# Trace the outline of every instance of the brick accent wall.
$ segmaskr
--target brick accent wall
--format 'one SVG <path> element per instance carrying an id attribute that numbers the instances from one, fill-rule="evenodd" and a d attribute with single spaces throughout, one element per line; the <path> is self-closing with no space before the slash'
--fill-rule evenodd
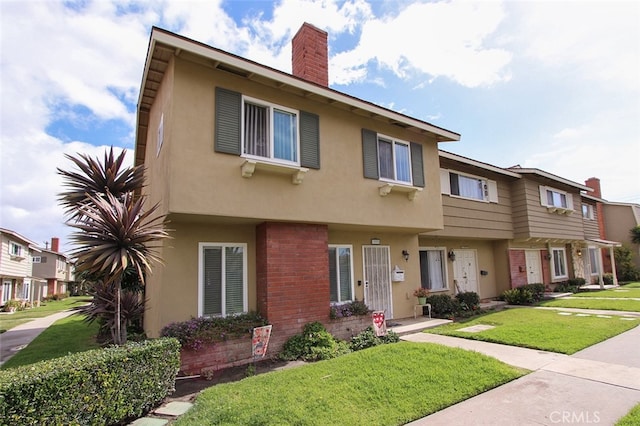
<path id="1" fill-rule="evenodd" d="M 328 86 L 328 59 L 327 32 L 319 29 L 312 25 L 305 22 L 293 38 L 292 43 L 292 71 L 293 75 L 326 87 Z"/>
<path id="2" fill-rule="evenodd" d="M 273 326 L 268 353 L 279 352 L 287 339 L 300 332 L 306 323 L 316 321 L 327 323 L 329 319 L 330 291 L 329 286 L 328 227 L 324 225 L 266 222 L 256 227 L 256 269 L 257 309 Z"/>
<path id="3" fill-rule="evenodd" d="M 509 250 L 509 260 L 510 274 L 511 288 L 515 288 L 527 284 L 527 278 L 526 259 L 524 250 Z"/>

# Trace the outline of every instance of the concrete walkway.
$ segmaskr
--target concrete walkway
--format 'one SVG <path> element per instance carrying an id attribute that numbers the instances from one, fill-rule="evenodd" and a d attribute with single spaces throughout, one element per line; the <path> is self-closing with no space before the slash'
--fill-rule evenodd
<path id="1" fill-rule="evenodd" d="M 572 356 L 491 343 L 425 333 L 418 333 L 402 336 L 403 340 L 436 343 L 479 352 L 491 356 L 511 365 L 534 371 L 527 375 L 411 423 L 409 425 L 545 425 L 568 424 L 593 424 L 612 425 L 640 402 L 640 359 L 637 352 L 640 347 L 640 326 L 576 353 Z"/>
<path id="2" fill-rule="evenodd" d="M 0 365 L 1 365 L 36 338 L 43 331 L 58 320 L 66 317 L 74 313 L 74 310 L 67 310 L 44 317 L 33 319 L 26 323 L 17 326 L 5 332 L 0 334 Z"/>

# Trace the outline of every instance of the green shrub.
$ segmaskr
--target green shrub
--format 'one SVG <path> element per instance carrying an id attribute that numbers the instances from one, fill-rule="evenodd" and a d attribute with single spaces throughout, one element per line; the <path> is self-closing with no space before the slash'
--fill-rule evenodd
<path id="1" fill-rule="evenodd" d="M 453 315 L 460 311 L 460 304 L 458 300 L 454 299 L 448 295 L 444 294 L 436 294 L 438 295 L 433 295 L 426 298 L 426 303 L 431 305 L 432 315 L 438 317 L 445 317 Z"/>
<path id="2" fill-rule="evenodd" d="M 281 359 L 290 360 L 301 359 L 307 361 L 316 361 L 334 358 L 350 352 L 349 345 L 345 342 L 336 340 L 325 328 L 320 322 L 313 322 L 305 325 L 301 334 L 294 335 L 285 342 L 282 353 L 280 355 Z"/>
<path id="3" fill-rule="evenodd" d="M 461 310 L 476 310 L 479 306 L 480 300 L 478 294 L 474 292 L 463 292 L 456 294 L 455 299 L 459 302 Z"/>
<path id="4" fill-rule="evenodd" d="M 15 299 L 11 299 L 4 303 L 3 309 L 5 312 L 9 312 L 12 310 L 16 311 L 20 311 L 25 309 L 25 304 L 20 300 Z"/>
<path id="5" fill-rule="evenodd" d="M 525 305 L 532 304 L 535 300 L 534 292 L 530 289 L 523 286 L 518 288 L 509 289 L 503 292 L 502 297 L 508 304 L 513 305 Z"/>
<path id="6" fill-rule="evenodd" d="M 369 315 L 371 312 L 365 303 L 356 299 L 355 301 L 338 304 L 334 305 L 330 307 L 330 318 L 335 319 L 345 317 L 358 316 Z"/>
<path id="7" fill-rule="evenodd" d="M 569 292 L 574 293 L 578 292 L 578 287 L 574 285 L 570 285 L 568 281 L 561 281 L 563 282 L 556 283 L 554 291 L 560 293 L 565 293 Z"/>
<path id="8" fill-rule="evenodd" d="M 614 284 L 613 275 L 612 273 L 607 273 L 603 274 L 603 283 L 606 285 L 612 285 Z"/>
<path id="9" fill-rule="evenodd" d="M 535 283 L 533 284 L 527 284 L 520 287 L 520 288 L 524 288 L 530 290 L 533 295 L 534 302 L 542 299 L 544 295 L 545 289 L 545 285 L 541 283 Z M 584 279 L 582 279 L 583 285 L 584 283 Z"/>
<path id="10" fill-rule="evenodd" d="M 399 338 L 398 334 L 392 331 L 388 331 L 387 335 L 378 337 L 375 333 L 373 327 L 370 326 L 359 334 L 351 338 L 349 346 L 352 351 L 356 351 L 383 344 L 394 343 L 398 342 Z"/>
<path id="11" fill-rule="evenodd" d="M 77 353 L 64 357 L 7 370 L 0 371 L 0 417 L 2 424 L 16 424 L 33 425 L 37 424 L 100 425 L 121 423 L 126 420 L 141 416 L 174 391 L 175 380 L 180 364 L 180 343 L 175 339 L 157 339 Z"/>

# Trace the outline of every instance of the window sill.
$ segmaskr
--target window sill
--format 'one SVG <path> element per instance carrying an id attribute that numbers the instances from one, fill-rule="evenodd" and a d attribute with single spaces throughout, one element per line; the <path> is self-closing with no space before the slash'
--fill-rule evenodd
<path id="1" fill-rule="evenodd" d="M 571 214 L 575 211 L 574 210 L 566 208 L 561 207 L 547 206 L 547 208 L 548 212 L 553 213 L 570 215 Z"/>
<path id="2" fill-rule="evenodd" d="M 23 260 L 26 258 L 23 256 L 10 254 L 10 259 L 14 261 L 18 261 L 18 262 Z"/>
<path id="3" fill-rule="evenodd" d="M 422 188 L 415 187 L 406 185 L 387 183 L 380 187 L 379 188 L 379 195 L 383 197 L 387 195 L 392 192 L 406 193 L 409 200 L 413 201 L 418 193 L 422 191 Z"/>
<path id="4" fill-rule="evenodd" d="M 247 160 L 242 164 L 241 169 L 242 177 L 247 178 L 252 177 L 256 170 L 258 170 L 266 173 L 290 175 L 292 179 L 292 184 L 298 185 L 302 182 L 309 169 L 302 167 L 256 161 L 254 160 Z"/>

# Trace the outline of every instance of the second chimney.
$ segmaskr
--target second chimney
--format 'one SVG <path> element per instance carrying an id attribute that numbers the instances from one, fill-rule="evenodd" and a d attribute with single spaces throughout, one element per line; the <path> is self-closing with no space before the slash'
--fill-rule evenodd
<path id="1" fill-rule="evenodd" d="M 593 193 L 591 195 L 597 198 L 602 198 L 601 192 L 600 179 L 599 179 L 595 177 L 591 177 L 585 181 L 586 186 L 587 186 L 592 189 L 593 189 Z"/>
<path id="2" fill-rule="evenodd" d="M 55 237 L 52 237 L 51 240 L 51 251 L 55 252 L 59 252 L 59 238 Z"/>
<path id="3" fill-rule="evenodd" d="M 310 24 L 305 22 L 301 27 L 292 40 L 292 71 L 293 75 L 323 86 L 328 87 L 328 58 L 327 33 Z"/>

